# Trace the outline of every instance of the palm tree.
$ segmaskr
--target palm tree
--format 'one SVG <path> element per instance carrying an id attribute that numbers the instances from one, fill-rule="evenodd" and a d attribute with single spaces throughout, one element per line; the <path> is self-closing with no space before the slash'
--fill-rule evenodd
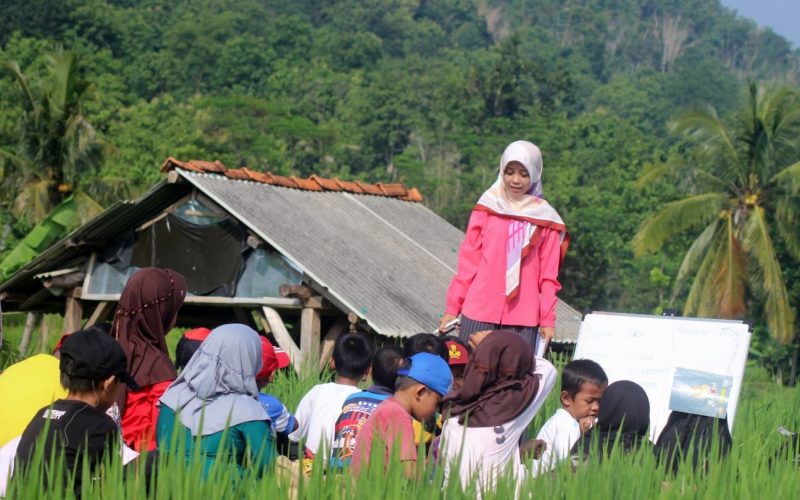
<path id="1" fill-rule="evenodd" d="M 15 153 L 0 150 L 0 159 L 4 163 L 0 183 L 14 201 L 12 210 L 17 217 L 24 217 L 34 223 L 40 222 L 69 195 L 74 193 L 84 219 L 103 209 L 87 194 L 76 189 L 79 178 L 92 178 L 109 147 L 99 136 L 84 114 L 85 103 L 93 96 L 93 85 L 79 75 L 78 57 L 74 52 L 59 50 L 47 55 L 48 76 L 32 85 L 15 61 L 7 61 L 2 66 L 15 78 L 20 94 L 23 113 L 18 124 L 19 138 Z"/>
<path id="2" fill-rule="evenodd" d="M 686 189 L 687 197 L 667 204 L 644 222 L 634 239 L 634 248 L 638 254 L 660 250 L 674 236 L 693 229 L 702 229 L 685 254 L 677 275 L 673 299 L 680 293 L 688 279 L 693 276 L 684 308 L 684 315 L 731 318 L 742 317 L 746 309 L 746 290 L 763 300 L 767 324 L 771 334 L 781 344 L 789 344 L 795 338 L 795 314 L 791 307 L 773 240 L 776 234 L 794 258 L 800 259 L 800 104 L 800 93 L 794 88 L 767 88 L 751 83 L 743 107 L 729 120 L 722 120 L 712 107 L 684 113 L 670 124 L 672 130 L 687 137 L 692 145 L 690 162 L 677 168 L 667 163 L 648 170 L 639 181 L 644 184 L 670 172 Z"/>

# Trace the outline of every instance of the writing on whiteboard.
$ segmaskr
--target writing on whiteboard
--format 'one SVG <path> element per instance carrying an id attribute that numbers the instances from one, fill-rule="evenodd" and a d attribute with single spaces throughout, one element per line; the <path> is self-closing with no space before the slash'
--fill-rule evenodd
<path id="1" fill-rule="evenodd" d="M 575 352 L 575 359 L 589 358 L 597 362 L 605 369 L 611 383 L 618 380 L 631 380 L 642 386 L 649 398 L 651 409 L 651 439 L 656 440 L 669 415 L 669 405 L 676 369 L 695 370 L 716 374 L 730 379 L 725 408 L 721 409 L 720 414 L 727 415 L 728 423 L 732 431 L 750 340 L 748 326 L 740 322 L 724 320 L 712 320 L 640 315 L 596 313 L 586 316 L 582 324 Z"/>

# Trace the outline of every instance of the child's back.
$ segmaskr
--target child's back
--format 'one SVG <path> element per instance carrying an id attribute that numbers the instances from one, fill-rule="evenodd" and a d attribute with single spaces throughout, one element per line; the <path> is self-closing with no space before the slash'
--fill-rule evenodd
<path id="1" fill-rule="evenodd" d="M 336 376 L 335 382 L 315 385 L 302 399 L 295 414 L 299 425 L 297 429 L 289 435 L 289 439 L 294 442 L 305 440 L 305 459 L 311 459 L 324 448 L 327 454 L 332 448 L 335 424 L 346 398 L 350 395 L 360 391 L 356 384 L 367 374 L 374 350 L 365 337 L 359 334 L 348 334 L 338 338 L 334 347 L 333 360 Z"/>
<path id="2" fill-rule="evenodd" d="M 393 394 L 395 381 L 400 363 L 404 358 L 404 350 L 398 346 L 390 345 L 381 348 L 375 353 L 372 364 L 372 372 L 373 385 L 364 391 L 358 392 L 347 397 L 342 407 L 341 412 L 335 424 L 333 450 L 331 457 L 331 465 L 340 468 L 349 465 L 359 433 L 366 420 L 376 409 L 381 403 Z"/>
<path id="3" fill-rule="evenodd" d="M 298 442 L 305 439 L 305 458 L 313 458 L 320 450 L 320 446 L 330 449 L 335 425 L 345 399 L 350 395 L 360 391 L 357 386 L 332 382 L 314 386 L 302 399 L 298 406 L 295 416 L 298 422 L 298 428 L 288 436 L 291 441 Z"/>

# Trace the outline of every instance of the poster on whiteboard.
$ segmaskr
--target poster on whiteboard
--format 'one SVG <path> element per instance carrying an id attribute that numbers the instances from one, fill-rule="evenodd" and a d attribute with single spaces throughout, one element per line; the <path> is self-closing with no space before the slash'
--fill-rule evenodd
<path id="1" fill-rule="evenodd" d="M 725 416 L 732 432 L 750 341 L 750 333 L 747 325 L 739 321 L 606 313 L 594 313 L 586 316 L 582 324 L 573 359 L 591 359 L 599 363 L 607 373 L 610 383 L 619 380 L 632 380 L 644 388 L 650 401 L 651 439 L 655 441 L 666 423 L 671 407 L 677 410 L 708 415 Z"/>

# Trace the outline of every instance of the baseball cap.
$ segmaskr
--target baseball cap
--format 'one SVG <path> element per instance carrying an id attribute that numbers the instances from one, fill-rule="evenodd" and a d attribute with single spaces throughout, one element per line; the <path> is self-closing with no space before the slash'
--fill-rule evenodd
<path id="1" fill-rule="evenodd" d="M 448 362 L 450 366 L 459 365 L 467 365 L 469 358 L 469 354 L 467 349 L 461 344 L 453 340 L 449 340 L 445 342 L 448 350 L 449 361 Z"/>
<path id="2" fill-rule="evenodd" d="M 278 363 L 278 369 L 282 369 L 287 367 L 292 363 L 288 354 L 284 349 L 279 346 L 274 345 L 274 350 Z"/>
<path id="3" fill-rule="evenodd" d="M 61 348 L 60 371 L 72 377 L 90 380 L 103 380 L 112 375 L 116 376 L 132 390 L 140 390 L 139 386 L 127 371 L 127 358 L 121 346 L 113 337 L 97 331 L 89 330 L 81 330 L 70 335 L 64 340 Z"/>
<path id="4" fill-rule="evenodd" d="M 259 335 L 259 338 L 261 343 L 262 357 L 262 368 L 256 375 L 256 379 L 259 380 L 266 378 L 272 373 L 289 365 L 289 358 L 283 350 L 275 346 L 264 336 Z M 278 350 L 280 349 L 283 356 L 279 356 Z"/>
<path id="5" fill-rule="evenodd" d="M 190 340 L 193 340 L 202 342 L 210 335 L 211 331 L 210 329 L 204 327 L 201 327 L 188 330 L 184 333 L 183 337 Z"/>
<path id="6" fill-rule="evenodd" d="M 426 352 L 418 353 L 407 359 L 411 364 L 411 368 L 402 368 L 398 371 L 398 375 L 407 376 L 426 386 L 430 389 L 442 396 L 450 391 L 452 384 L 452 375 L 448 363 L 443 360 L 440 356 Z"/>

